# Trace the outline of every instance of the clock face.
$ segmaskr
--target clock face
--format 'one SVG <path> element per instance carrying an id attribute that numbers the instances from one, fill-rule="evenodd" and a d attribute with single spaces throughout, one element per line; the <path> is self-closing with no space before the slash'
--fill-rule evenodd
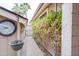
<path id="1" fill-rule="evenodd" d="M 2 20 L 4 21 L 0 22 L 0 25 L 2 25 L 0 30 L 0 34 L 4 36 L 9 36 L 13 34 L 14 32 L 15 34 L 16 29 L 16 27 L 15 23 L 9 20 Z"/>

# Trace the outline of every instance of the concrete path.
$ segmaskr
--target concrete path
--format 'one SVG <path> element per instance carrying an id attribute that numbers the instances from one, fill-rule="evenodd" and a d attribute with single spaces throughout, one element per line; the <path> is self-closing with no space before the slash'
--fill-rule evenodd
<path id="1" fill-rule="evenodd" d="M 44 54 L 40 49 L 34 40 L 32 36 L 32 30 L 31 25 L 28 25 L 26 31 L 26 41 L 25 39 L 26 43 L 26 55 L 29 56 L 43 56 Z"/>

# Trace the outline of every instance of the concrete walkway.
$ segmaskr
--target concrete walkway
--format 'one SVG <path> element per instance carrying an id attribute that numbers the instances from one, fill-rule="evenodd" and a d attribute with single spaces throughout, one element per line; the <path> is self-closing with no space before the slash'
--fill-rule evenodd
<path id="1" fill-rule="evenodd" d="M 32 30 L 31 25 L 28 25 L 26 31 L 26 35 L 25 44 L 26 48 L 24 49 L 27 51 L 23 51 L 27 53 L 25 53 L 26 55 L 27 56 L 43 56 L 44 54 L 40 49 L 34 40 L 32 36 Z"/>

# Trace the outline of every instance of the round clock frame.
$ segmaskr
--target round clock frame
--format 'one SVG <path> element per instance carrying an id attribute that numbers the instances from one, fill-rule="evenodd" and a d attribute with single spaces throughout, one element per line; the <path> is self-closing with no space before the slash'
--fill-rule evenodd
<path id="1" fill-rule="evenodd" d="M 10 36 L 14 34 L 16 32 L 17 28 L 17 24 L 13 22 L 13 21 L 9 19 L 5 19 L 5 20 L 0 21 L 0 23 L 7 22 L 8 22 L 12 23 L 15 28 L 14 28 L 13 32 L 8 34 L 4 34 L 0 32 L 0 35 L 5 36 Z"/>

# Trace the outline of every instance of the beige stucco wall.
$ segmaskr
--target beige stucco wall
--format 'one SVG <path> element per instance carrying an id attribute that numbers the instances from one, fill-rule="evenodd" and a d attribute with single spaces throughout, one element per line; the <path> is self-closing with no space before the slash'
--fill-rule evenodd
<path id="1" fill-rule="evenodd" d="M 48 6 L 48 10 L 52 10 L 56 11 L 56 3 L 53 3 Z M 62 9 L 62 3 L 57 3 L 57 10 Z"/>
<path id="2" fill-rule="evenodd" d="M 15 21 L 17 21 L 17 15 L 15 15 L 2 9 L 0 9 L 0 14 L 1 16 L 5 16 L 7 18 L 11 19 Z M 23 24 L 24 26 L 26 24 L 26 20 L 20 17 L 19 18 L 19 22 Z"/>
<path id="3" fill-rule="evenodd" d="M 21 55 L 22 56 L 26 56 L 27 50 L 26 51 L 27 45 L 27 44 L 26 40 L 27 42 L 26 38 L 27 38 L 25 35 L 25 31 L 24 31 L 21 36 L 21 39 L 24 40 L 24 45 L 22 49 L 21 50 L 20 56 Z"/>
<path id="4" fill-rule="evenodd" d="M 55 10 L 55 3 L 51 4 L 48 6 L 48 10 Z"/>
<path id="5" fill-rule="evenodd" d="M 13 35 L 6 37 L 8 36 L 1 36 L 0 34 L 0 56 L 16 56 L 17 54 L 17 52 L 13 51 L 10 45 L 8 45 L 8 41 L 9 42 L 13 40 L 16 40 L 17 38 L 17 30 Z M 5 17 L 1 16 L 0 17 L 0 21 L 6 19 Z M 20 38 L 22 39 L 24 35 L 23 36 L 23 32 L 20 32 Z M 20 29 L 19 28 L 19 30 L 20 30 Z"/>
<path id="6" fill-rule="evenodd" d="M 17 39 L 16 38 L 16 33 L 14 34 L 13 35 L 8 37 L 4 36 L 1 36 L 0 34 L 0 57 L 1 55 L 3 56 L 6 55 L 4 56 L 9 55 L 16 55 L 16 52 L 12 50 L 10 46 L 8 44 L 9 41 Z M 0 16 L 0 21 L 6 19 L 5 17 Z"/>
<path id="7" fill-rule="evenodd" d="M 33 19 L 41 18 L 39 17 L 42 16 L 46 11 L 47 13 L 51 10 L 55 10 L 56 12 L 56 3 L 47 3 L 49 4 L 45 4 L 42 6 L 34 17 Z M 61 3 L 57 3 L 57 6 L 58 10 L 62 8 L 62 4 Z M 43 6 L 44 6 L 44 7 L 43 8 Z"/>

